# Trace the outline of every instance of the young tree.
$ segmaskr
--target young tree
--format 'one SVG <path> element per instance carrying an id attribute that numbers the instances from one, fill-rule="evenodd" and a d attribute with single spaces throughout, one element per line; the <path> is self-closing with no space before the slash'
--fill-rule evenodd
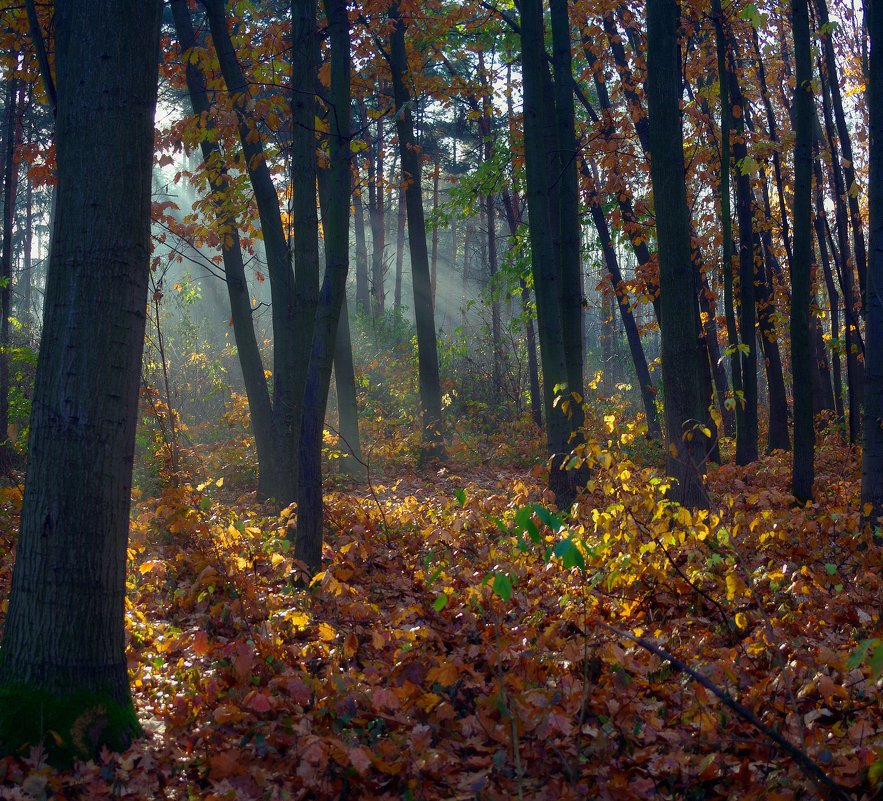
<path id="1" fill-rule="evenodd" d="M 21 742 L 37 743 L 50 731 L 56 735 L 49 743 L 88 757 L 105 744 L 120 748 L 139 730 L 130 695 L 125 649 L 124 614 L 126 552 L 141 359 L 145 329 L 150 243 L 150 198 L 161 3 L 157 0 L 84 0 L 56 2 L 54 45 L 58 107 L 56 134 L 58 192 L 45 299 L 45 315 L 30 428 L 28 469 L 19 542 L 0 661 L 0 747 L 9 748 Z"/>
<path id="2" fill-rule="evenodd" d="M 647 100 L 649 116 L 649 140 L 659 253 L 662 363 L 666 426 L 669 448 L 667 459 L 669 475 L 677 481 L 671 497 L 687 506 L 701 506 L 707 503 L 702 480 L 705 461 L 705 439 L 698 429 L 705 417 L 702 400 L 698 310 L 694 285 L 696 278 L 691 260 L 689 219 L 686 194 L 680 105 L 682 80 L 680 53 L 677 36 L 679 14 L 676 0 L 647 0 Z"/>

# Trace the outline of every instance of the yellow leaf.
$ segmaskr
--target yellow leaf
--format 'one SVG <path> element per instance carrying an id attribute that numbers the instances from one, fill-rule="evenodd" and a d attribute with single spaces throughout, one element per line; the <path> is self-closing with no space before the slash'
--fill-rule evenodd
<path id="1" fill-rule="evenodd" d="M 327 642 L 333 641 L 337 636 L 334 628 L 327 623 L 324 622 L 319 624 L 317 633 L 320 639 Z"/>
<path id="2" fill-rule="evenodd" d="M 729 573 L 726 578 L 727 596 L 727 600 L 733 600 L 738 592 L 744 587 L 744 584 L 738 576 L 733 573 Z"/>
<path id="3" fill-rule="evenodd" d="M 748 618 L 744 613 L 740 612 L 735 615 L 735 623 L 737 627 L 740 631 L 745 631 L 748 626 Z"/>

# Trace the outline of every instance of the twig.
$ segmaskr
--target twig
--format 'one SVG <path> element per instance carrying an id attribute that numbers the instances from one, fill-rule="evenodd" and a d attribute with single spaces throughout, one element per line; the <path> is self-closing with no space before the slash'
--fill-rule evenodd
<path id="1" fill-rule="evenodd" d="M 831 797 L 844 801 L 856 801 L 838 784 L 812 759 L 803 751 L 758 718 L 752 711 L 735 700 L 726 692 L 705 676 L 650 640 L 618 629 L 600 621 L 599 626 L 622 638 L 629 640 L 666 661 L 679 670 L 686 673 L 695 681 L 713 694 L 727 707 L 758 730 L 766 737 L 773 742 L 786 754 L 793 758 L 802 772 L 820 788 L 829 792 Z"/>

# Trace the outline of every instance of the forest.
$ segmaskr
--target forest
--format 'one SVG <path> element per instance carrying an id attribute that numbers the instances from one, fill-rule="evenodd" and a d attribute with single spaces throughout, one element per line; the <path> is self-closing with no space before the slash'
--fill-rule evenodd
<path id="1" fill-rule="evenodd" d="M 499 799 L 873 801 L 883 796 L 883 0 L 77 0 L 0 0 L 0 799 L 61 799 L 495 801 Z"/>

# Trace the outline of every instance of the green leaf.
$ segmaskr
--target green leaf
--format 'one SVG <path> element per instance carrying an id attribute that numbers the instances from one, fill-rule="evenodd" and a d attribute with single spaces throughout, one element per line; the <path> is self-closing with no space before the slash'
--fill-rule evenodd
<path id="1" fill-rule="evenodd" d="M 541 537 L 538 529 L 532 519 L 533 511 L 532 506 L 525 506 L 520 508 L 516 511 L 514 521 L 516 530 L 525 532 L 534 543 L 541 543 Z"/>
<path id="2" fill-rule="evenodd" d="M 466 496 L 464 490 L 459 488 L 454 490 L 454 495 L 457 500 L 461 506 L 465 505 Z"/>
<path id="3" fill-rule="evenodd" d="M 826 563 L 824 567 L 827 574 L 831 576 L 835 575 L 837 571 L 837 566 L 832 563 Z"/>
<path id="4" fill-rule="evenodd" d="M 860 666 L 865 660 L 869 651 L 872 647 L 876 647 L 878 651 L 883 650 L 879 646 L 881 641 L 874 639 L 866 639 L 861 642 L 856 650 L 854 650 L 847 660 L 847 667 L 852 670 Z"/>
<path id="5" fill-rule="evenodd" d="M 560 516 L 552 512 L 540 504 L 533 504 L 532 509 L 537 515 L 541 522 L 550 527 L 553 531 L 558 532 L 564 528 L 564 524 Z"/>
<path id="6" fill-rule="evenodd" d="M 433 604 L 433 607 L 436 612 L 441 612 L 446 606 L 449 600 L 447 594 L 442 594 L 436 598 Z"/>
<path id="7" fill-rule="evenodd" d="M 569 537 L 558 542 L 553 549 L 553 554 L 561 560 L 565 569 L 571 569 L 577 566 L 581 571 L 585 571 L 585 564 L 583 555 L 572 539 Z"/>
<path id="8" fill-rule="evenodd" d="M 495 594 L 499 596 L 504 601 L 508 602 L 511 598 L 513 587 L 510 577 L 506 574 L 500 573 L 495 573 L 492 588 Z"/>

